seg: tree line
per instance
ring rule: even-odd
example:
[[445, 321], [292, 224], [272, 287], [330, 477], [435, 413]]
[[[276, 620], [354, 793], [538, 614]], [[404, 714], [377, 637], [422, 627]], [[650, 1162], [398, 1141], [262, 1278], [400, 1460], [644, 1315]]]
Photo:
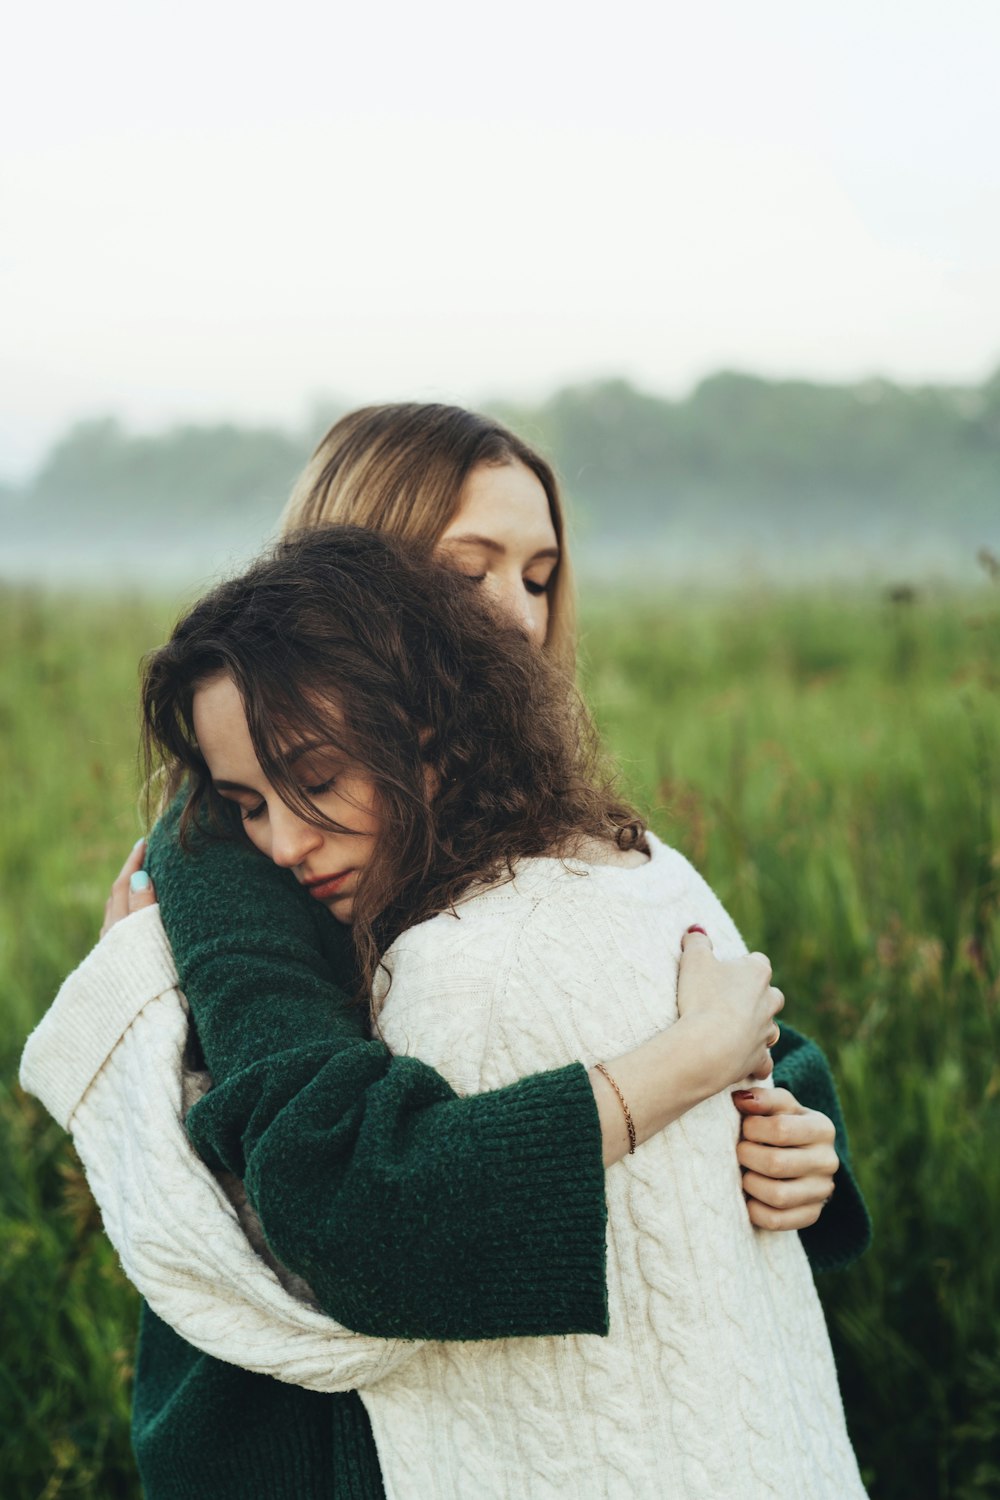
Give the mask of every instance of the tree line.
[[[979, 386], [904, 385], [876, 379], [839, 385], [726, 372], [710, 375], [680, 400], [651, 395], [620, 378], [564, 388], [537, 405], [488, 402], [487, 406], [554, 459], [576, 515], [583, 550], [650, 546], [710, 536], [731, 546], [814, 545], [857, 537], [894, 546], [910, 535], [972, 549], [1000, 541], [1000, 370]], [[55, 443], [28, 484], [0, 489], [0, 509], [8, 535], [92, 538], [113, 527], [118, 538], [148, 539], [173, 528], [205, 527], [215, 535], [233, 527], [250, 546], [270, 532], [291, 483], [327, 422], [317, 420], [294, 432], [277, 427], [181, 424], [159, 434], [134, 434], [112, 416], [76, 424]]]

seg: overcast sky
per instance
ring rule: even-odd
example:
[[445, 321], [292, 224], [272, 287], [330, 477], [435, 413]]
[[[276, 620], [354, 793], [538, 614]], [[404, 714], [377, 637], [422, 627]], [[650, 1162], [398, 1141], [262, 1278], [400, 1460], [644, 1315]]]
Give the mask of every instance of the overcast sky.
[[655, 392], [682, 393], [698, 376], [723, 366], [834, 379], [880, 373], [903, 379], [979, 380], [1000, 363], [1000, 7], [992, 0], [703, 0], [698, 4], [437, 0], [388, 6], [162, 0], [37, 1], [8, 20], [0, 72], [0, 314], [0, 478], [23, 475], [70, 420], [112, 411], [145, 428], [183, 417], [298, 421], [316, 398], [479, 400], [491, 394], [541, 396], [560, 383], [622, 373]]

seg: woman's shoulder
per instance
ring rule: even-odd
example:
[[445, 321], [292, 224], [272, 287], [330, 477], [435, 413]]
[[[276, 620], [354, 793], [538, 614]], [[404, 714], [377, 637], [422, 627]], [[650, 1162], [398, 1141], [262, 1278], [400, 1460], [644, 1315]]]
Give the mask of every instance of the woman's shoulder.
[[609, 855], [588, 845], [572, 855], [525, 858], [516, 864], [512, 883], [514, 899], [570, 904], [578, 902], [620, 900], [629, 903], [661, 902], [666, 896], [679, 897], [688, 889], [702, 886], [704, 882], [684, 855], [650, 832], [646, 835], [649, 851], [648, 857]]
[[562, 856], [528, 856], [515, 861], [510, 872], [496, 880], [475, 883], [451, 908], [407, 930], [397, 942], [411, 951], [426, 946], [435, 947], [443, 940], [455, 945], [470, 941], [473, 934], [480, 945], [492, 930], [499, 943], [512, 926], [557, 920], [560, 912], [590, 908], [597, 912], [614, 908], [675, 905], [701, 899], [709, 888], [683, 854], [649, 833], [649, 858], [634, 859], [592, 858], [593, 850]]
[[[732, 918], [706, 880], [682, 852], [648, 832], [649, 858], [638, 864], [549, 857], [524, 859], [515, 866], [514, 877], [503, 889], [509, 906], [504, 919], [509, 926], [513, 915], [524, 932], [557, 932], [574, 924], [596, 934], [603, 930], [634, 933], [638, 923], [645, 929], [669, 930], [677, 939], [691, 923], [706, 927], [720, 957], [735, 957], [746, 949]], [[472, 900], [484, 906], [487, 897], [501, 897], [500, 890]]]
[[517, 861], [509, 878], [469, 891], [454, 907], [406, 930], [385, 954], [385, 970], [375, 996], [380, 1003], [388, 992], [397, 1010], [408, 1001], [421, 1002], [429, 993], [446, 1006], [453, 991], [466, 1009], [477, 1004], [488, 1008], [511, 974], [530, 974], [533, 988], [571, 976], [575, 984], [586, 970], [591, 982], [598, 983], [607, 963], [657, 970], [677, 959], [684, 931], [694, 923], [707, 929], [719, 958], [734, 958], [747, 951], [736, 926], [701, 876], [681, 852], [649, 835], [650, 857], [639, 865], [599, 864], [572, 858], [534, 857]]

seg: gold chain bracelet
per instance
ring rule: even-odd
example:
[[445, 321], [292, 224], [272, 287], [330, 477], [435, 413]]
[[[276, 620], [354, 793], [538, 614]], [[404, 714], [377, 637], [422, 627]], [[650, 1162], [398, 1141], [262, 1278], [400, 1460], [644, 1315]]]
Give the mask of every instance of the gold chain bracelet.
[[618, 1084], [603, 1063], [598, 1062], [594, 1065], [613, 1089], [623, 1109], [628, 1134], [630, 1155], [635, 1153], [636, 1145], [636, 1133], [634, 1123], [626, 1100]]

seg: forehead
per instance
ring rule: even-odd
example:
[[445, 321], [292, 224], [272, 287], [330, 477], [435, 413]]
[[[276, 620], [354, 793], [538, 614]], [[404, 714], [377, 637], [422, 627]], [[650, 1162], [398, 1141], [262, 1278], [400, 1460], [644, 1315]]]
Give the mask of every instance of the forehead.
[[487, 537], [511, 548], [530, 552], [557, 546], [557, 540], [546, 492], [537, 476], [520, 461], [497, 465], [480, 465], [473, 469], [463, 487], [458, 511], [441, 536], [442, 542], [469, 533]]
[[[260, 771], [242, 697], [233, 679], [227, 675], [219, 674], [198, 684], [193, 695], [192, 718], [196, 740], [214, 780], [247, 781], [250, 775]], [[290, 766], [315, 749], [335, 750], [343, 756], [349, 735], [343, 716], [333, 695], [318, 695], [314, 704], [321, 716], [318, 723], [304, 719], [303, 723], [279, 738], [282, 755]]]
[[[198, 684], [193, 695], [192, 710], [193, 725], [199, 748], [214, 777], [222, 779], [225, 772], [257, 765], [242, 699], [233, 680], [228, 675], [219, 675]], [[231, 776], [225, 779], [239, 779]]]

